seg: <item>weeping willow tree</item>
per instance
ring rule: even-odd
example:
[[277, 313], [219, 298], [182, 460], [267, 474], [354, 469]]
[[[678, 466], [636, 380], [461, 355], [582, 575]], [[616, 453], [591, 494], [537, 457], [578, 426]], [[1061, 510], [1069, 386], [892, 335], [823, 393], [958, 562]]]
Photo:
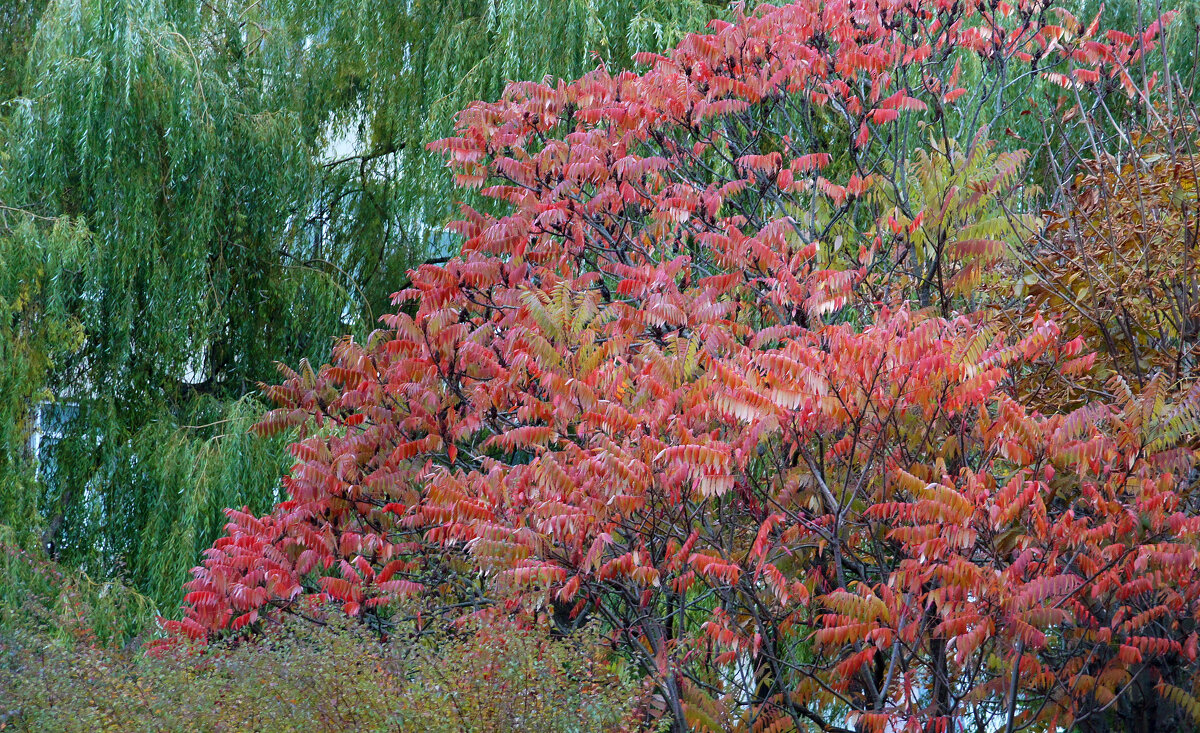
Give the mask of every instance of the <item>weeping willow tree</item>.
[[19, 94], [24, 62], [35, 25], [46, 5], [46, 0], [1, 0], [0, 5], [0, 99], [7, 100]]
[[[270, 445], [226, 445], [220, 434], [240, 435], [249, 416], [244, 398], [267, 373], [272, 360], [320, 351], [343, 326], [344, 287], [317, 270], [285, 268], [279, 260], [279, 234], [305, 194], [312, 153], [300, 142], [299, 115], [268, 103], [262, 70], [241, 66], [204, 39], [185, 36], [161, 2], [51, 2], [29, 48], [24, 93], [10, 111], [3, 198], [39, 216], [84, 221], [89, 231], [78, 257], [52, 274], [64, 294], [64, 309], [83, 327], [79, 346], [54, 362], [39, 409], [43, 464], [38, 509], [45, 520], [44, 541], [54, 554], [95, 572], [119, 570], [157, 597], [184, 574], [226, 503], [269, 503], [281, 461]], [[302, 322], [291, 328], [287, 320], [298, 310]]]
[[36, 227], [26, 216], [14, 217], [14, 212], [0, 209], [0, 316], [0, 517], [24, 530], [37, 525], [36, 485], [31, 460], [34, 449], [32, 429], [33, 406], [48, 395], [48, 376], [57, 361], [77, 350], [82, 342], [81, 322], [66, 308], [69, 297], [60, 279], [47, 276], [75, 265], [88, 232], [65, 219], [45, 228]]
[[264, 441], [246, 433], [260, 412], [256, 384], [274, 377], [274, 363], [324, 359], [335, 337], [369, 332], [410, 265], [446, 254], [443, 224], [456, 208], [448, 177], [424, 145], [450, 131], [454, 113], [472, 99], [497, 97], [507, 79], [576, 76], [597, 64], [626, 65], [636, 50], [666, 46], [729, 9], [725, 2], [657, 0], [334, 0], [326, 3], [256, 0], [0, 0], [0, 318], [0, 526], [96, 578], [121, 576], [167, 611], [177, 606], [181, 584], [223, 523], [223, 507], [248, 505], [261, 513], [277, 500], [286, 436]]

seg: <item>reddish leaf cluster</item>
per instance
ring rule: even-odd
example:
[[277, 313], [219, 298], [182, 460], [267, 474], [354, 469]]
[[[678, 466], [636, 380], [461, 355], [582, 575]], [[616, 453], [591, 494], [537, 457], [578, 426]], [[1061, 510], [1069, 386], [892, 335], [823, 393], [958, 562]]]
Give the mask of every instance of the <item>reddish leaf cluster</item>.
[[[260, 623], [281, 610], [311, 613], [310, 602], [334, 601], [383, 625], [394, 598], [417, 595], [434, 611], [479, 609], [504, 591], [508, 610], [552, 616], [562, 627], [598, 615], [625, 650], [652, 675], [678, 725], [706, 726], [716, 703], [701, 690], [736, 689], [753, 722], [887, 730], [947, 729], [948, 722], [1018, 714], [1019, 723], [1066, 724], [1099, 715], [1138, 676], [1157, 666], [1196, 666], [1197, 541], [1200, 523], [1185, 500], [1195, 455], [1161, 432], [1196, 410], [1198, 392], [1175, 408], [1152, 395], [1046, 416], [1024, 406], [1016, 377], [1034, 368], [1068, 379], [1091, 366], [1083, 344], [1038, 317], [1021, 333], [1006, 333], [981, 316], [911, 310], [907, 293], [884, 305], [873, 301], [899, 260], [881, 233], [912, 234], [926, 221], [954, 221], [947, 206], [972, 207], [979, 198], [944, 196], [930, 217], [911, 210], [903, 224], [873, 203], [903, 167], [892, 142], [906, 124], [941, 125], [959, 105], [991, 103], [958, 86], [963, 60], [1013, 75], [1017, 67], [1093, 85], [1108, 77], [1132, 92], [1130, 65], [1155, 37], [1104, 36], [1040, 2], [802, 1], [688, 38], [667, 56], [646, 55], [646, 74], [595, 72], [573, 83], [511, 85], [501, 102], [475, 104], [460, 115], [458, 136], [438, 143], [462, 186], [480, 187], [502, 215], [464, 208], [462, 257], [415, 270], [397, 311], [365, 345], [346, 339], [319, 373], [305, 367], [268, 392], [283, 405], [259, 426], [266, 432], [302, 425], [285, 502], [264, 519], [231, 511], [229, 531], [195, 573], [181, 630], [197, 637]], [[994, 262], [1001, 247], [990, 239], [955, 241], [960, 256]], [[1010, 178], [1021, 156], [1010, 156], [999, 166]]]

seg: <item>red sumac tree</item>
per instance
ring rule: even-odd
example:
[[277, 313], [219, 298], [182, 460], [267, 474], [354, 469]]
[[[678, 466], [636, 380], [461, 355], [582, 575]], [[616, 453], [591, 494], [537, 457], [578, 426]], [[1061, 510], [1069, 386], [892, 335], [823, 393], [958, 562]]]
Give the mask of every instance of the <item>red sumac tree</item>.
[[[491, 213], [468, 208], [452, 227], [464, 240], [461, 257], [416, 269], [384, 326], [364, 343], [342, 340], [327, 367], [286, 372], [261, 431], [301, 426], [285, 501], [267, 518], [231, 511], [229, 528], [189, 583], [185, 617], [171, 627], [198, 637], [247, 632], [286, 612], [316, 614], [329, 602], [386, 630], [399, 597], [439, 615], [495, 609], [553, 620], [562, 630], [595, 617], [653, 679], [677, 727], [876, 731], [1046, 728], [1099, 721], [1118, 697], [1196, 669], [1197, 537], [1200, 527], [1188, 491], [1195, 457], [1185, 436], [1196, 423], [1198, 392], [1178, 404], [1113, 383], [1120, 400], [1047, 415], [1025, 407], [1017, 378], [1034, 370], [1068, 380], [1092, 368], [1085, 344], [1042, 318], [1013, 334], [970, 291], [1022, 232], [996, 223], [1026, 156], [994, 149], [977, 127], [1035, 81], [1095, 94], [1144, 95], [1151, 83], [1133, 72], [1158, 33], [1107, 34], [1039, 1], [804, 0], [690, 37], [667, 55], [644, 55], [645, 74], [594, 72], [574, 82], [512, 84], [499, 102], [474, 104], [459, 115], [458, 136], [438, 143], [459, 183], [494, 201]], [[1158, 687], [1184, 711], [1195, 691]], [[906, 156], [920, 135], [930, 152], [916, 162]]]

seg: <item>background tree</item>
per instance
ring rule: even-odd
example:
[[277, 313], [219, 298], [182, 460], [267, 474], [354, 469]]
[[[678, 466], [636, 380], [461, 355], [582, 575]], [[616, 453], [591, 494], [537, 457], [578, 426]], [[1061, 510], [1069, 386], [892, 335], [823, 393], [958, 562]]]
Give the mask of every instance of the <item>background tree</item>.
[[51, 3], [5, 3], [2, 8], [0, 201], [7, 257], [0, 261], [4, 325], [5, 424], [5, 522], [20, 528], [62, 560], [101, 576], [121, 574], [167, 608], [176, 605], [187, 570], [220, 529], [222, 507], [247, 504], [263, 512], [280, 498], [277, 477], [286, 467], [282, 439], [262, 442], [246, 432], [261, 409], [252, 395], [274, 373], [273, 362], [322, 357], [338, 334], [369, 332], [409, 265], [444, 254], [449, 182], [423, 146], [451, 129], [453, 112], [471, 98], [495, 96], [509, 77], [577, 73], [602, 59], [621, 66], [640, 43], [673, 39], [724, 10], [722, 4], [640, 2], [430, 2], [400, 3], [174, 2], [163, 0], [77, 0]]

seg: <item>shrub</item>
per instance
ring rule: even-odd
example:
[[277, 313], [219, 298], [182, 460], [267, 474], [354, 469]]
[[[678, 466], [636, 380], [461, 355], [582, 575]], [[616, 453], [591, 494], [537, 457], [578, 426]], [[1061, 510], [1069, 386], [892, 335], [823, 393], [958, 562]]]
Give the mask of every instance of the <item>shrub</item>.
[[508, 623], [380, 640], [353, 621], [334, 615], [325, 627], [288, 620], [257, 643], [201, 648], [181, 644], [150, 655], [133, 646], [104, 645], [26, 631], [10, 631], [0, 638], [0, 700], [0, 729], [39, 731], [341, 731], [609, 731], [632, 727], [633, 685], [599, 655], [594, 637], [586, 634], [567, 640], [551, 639], [539, 631], [512, 627]]

